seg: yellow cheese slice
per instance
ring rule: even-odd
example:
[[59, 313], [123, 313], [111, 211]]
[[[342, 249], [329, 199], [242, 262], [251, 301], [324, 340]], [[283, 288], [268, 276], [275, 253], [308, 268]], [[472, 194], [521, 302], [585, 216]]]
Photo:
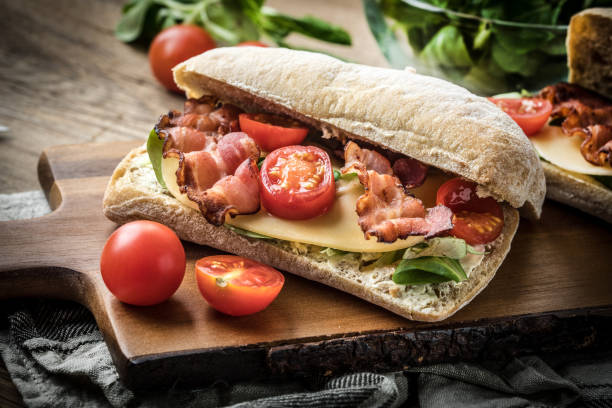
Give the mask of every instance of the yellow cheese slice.
[[563, 133], [560, 126], [546, 126], [530, 139], [539, 155], [546, 160], [561, 168], [578, 173], [594, 175], [612, 176], [612, 168], [609, 166], [596, 166], [588, 162], [582, 155], [580, 151], [580, 146], [583, 139], [579, 136], [569, 136]]
[[[366, 240], [362, 231], [358, 224], [358, 217], [355, 210], [356, 200], [363, 193], [363, 189], [356, 178], [351, 181], [339, 181], [337, 189], [336, 199], [333, 206], [329, 212], [313, 219], [296, 221], [282, 219], [269, 214], [263, 209], [253, 215], [240, 215], [226, 221], [229, 224], [253, 232], [271, 237], [288, 241], [310, 244], [353, 252], [383, 252], [406, 248], [421, 242], [424, 238], [420, 236], [411, 237], [388, 244], [380, 243], [373, 239]], [[162, 171], [168, 189], [172, 195], [184, 204], [198, 210], [197, 204], [189, 200], [186, 195], [181, 193], [176, 182], [176, 171], [178, 167], [178, 159], [172, 158], [162, 159]], [[435, 204], [435, 196], [437, 188], [448, 178], [441, 174], [435, 173], [428, 176], [427, 181], [423, 186], [413, 190], [414, 194], [423, 200], [426, 206], [431, 206]]]

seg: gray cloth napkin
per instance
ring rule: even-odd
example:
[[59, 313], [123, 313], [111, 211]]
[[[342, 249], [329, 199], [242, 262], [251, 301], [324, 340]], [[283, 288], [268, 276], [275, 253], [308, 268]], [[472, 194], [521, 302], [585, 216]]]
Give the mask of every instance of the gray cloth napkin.
[[[298, 380], [241, 382], [233, 384], [219, 383], [198, 389], [172, 389], [145, 393], [129, 391], [120, 381], [107, 348], [91, 314], [82, 306], [69, 302], [42, 300], [18, 300], [1, 304], [7, 319], [5, 327], [0, 330], [0, 351], [11, 377], [27, 405], [33, 407], [203, 407], [222, 406], [251, 407], [395, 407], [399, 406], [444, 407], [565, 407], [571, 406], [612, 407], [612, 351], [572, 356], [557, 355], [522, 357], [501, 365], [494, 362], [480, 364], [472, 363], [440, 364], [387, 374], [359, 373], [330, 378], [317, 378]], [[12, 195], [0, 194], [0, 220], [40, 216], [50, 210], [41, 192], [29, 192]]]

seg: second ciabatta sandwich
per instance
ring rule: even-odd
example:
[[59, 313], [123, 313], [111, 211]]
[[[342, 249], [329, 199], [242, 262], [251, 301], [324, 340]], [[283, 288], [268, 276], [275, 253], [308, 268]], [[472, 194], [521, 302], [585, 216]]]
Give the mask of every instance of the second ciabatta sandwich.
[[[228, 251], [343, 290], [413, 320], [438, 321], [453, 314], [486, 287], [507, 254], [519, 220], [517, 207], [528, 217], [539, 218], [546, 188], [542, 168], [529, 140], [512, 120], [488, 101], [450, 83], [410, 72], [349, 64], [324, 55], [296, 50], [249, 48], [216, 48], [175, 67], [175, 80], [188, 97], [184, 113], [171, 112], [161, 118], [147, 148], [134, 149], [119, 165], [110, 180], [104, 199], [104, 215], [118, 223], [147, 218], [169, 225], [182, 239]], [[326, 152], [309, 179], [300, 181], [300, 188], [329, 181], [330, 168], [334, 167], [335, 193], [333, 204], [318, 215], [302, 221], [274, 215], [268, 200], [262, 209], [257, 189], [267, 189], [264, 178], [277, 177], [279, 189], [294, 176], [285, 177], [286, 164], [313, 158], [302, 152]], [[277, 117], [276, 128], [308, 128], [304, 149], [293, 146], [294, 155], [277, 157], [282, 148], [267, 154], [247, 134], [241, 115], [251, 115], [247, 118], [255, 121]]]

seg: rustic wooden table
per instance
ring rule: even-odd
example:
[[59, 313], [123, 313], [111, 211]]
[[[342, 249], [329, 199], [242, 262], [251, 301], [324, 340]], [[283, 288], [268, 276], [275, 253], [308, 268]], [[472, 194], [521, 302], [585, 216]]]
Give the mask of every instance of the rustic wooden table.
[[[182, 97], [167, 92], [157, 84], [150, 72], [145, 50], [121, 43], [112, 35], [124, 0], [92, 0], [88, 1], [52, 0], [0, 0], [4, 18], [0, 30], [0, 128], [0, 184], [0, 194], [39, 189], [36, 171], [38, 157], [43, 149], [52, 145], [110, 141], [144, 139], [159, 114], [182, 106]], [[350, 47], [334, 46], [299, 38], [291, 38], [297, 44], [325, 50], [349, 59], [374, 65], [385, 65], [384, 61], [368, 29], [359, 0], [270, 0], [266, 4], [293, 15], [311, 14], [343, 26], [351, 33], [354, 45]], [[2, 363], [0, 370], [0, 407], [22, 407], [23, 403]]]

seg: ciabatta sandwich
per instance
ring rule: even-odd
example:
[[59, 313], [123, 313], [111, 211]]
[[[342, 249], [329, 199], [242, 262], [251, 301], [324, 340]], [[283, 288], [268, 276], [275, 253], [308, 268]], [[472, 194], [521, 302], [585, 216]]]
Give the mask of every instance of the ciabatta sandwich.
[[[175, 81], [188, 97], [184, 113], [170, 112], [159, 120], [147, 147], [137, 148], [125, 157], [111, 177], [104, 199], [104, 215], [119, 224], [142, 218], [162, 222], [176, 231], [180, 238], [260, 261], [280, 269], [343, 290], [412, 320], [437, 321], [452, 315], [486, 287], [507, 254], [519, 223], [519, 208], [526, 217], [538, 218], [546, 190], [542, 167], [528, 139], [514, 121], [488, 101], [450, 83], [410, 72], [351, 64], [323, 55], [294, 50], [248, 48], [218, 48], [186, 61], [174, 69]], [[273, 129], [307, 129], [308, 136], [301, 144], [309, 147], [291, 147], [265, 152], [254, 133], [246, 130], [243, 116], [267, 126], [272, 118]], [[309, 192], [330, 182], [335, 190], [331, 205], [320, 207], [317, 214], [306, 214], [310, 208], [299, 203], [269, 201], [269, 191]], [[309, 174], [305, 180], [295, 176], [293, 168]]]

